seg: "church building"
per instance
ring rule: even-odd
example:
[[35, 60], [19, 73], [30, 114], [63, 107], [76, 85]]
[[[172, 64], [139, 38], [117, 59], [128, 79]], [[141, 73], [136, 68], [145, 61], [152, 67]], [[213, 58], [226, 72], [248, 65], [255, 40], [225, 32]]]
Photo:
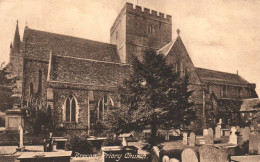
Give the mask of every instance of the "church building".
[[53, 122], [56, 129], [62, 127], [68, 130], [86, 130], [91, 129], [92, 125], [98, 120], [102, 120], [106, 111], [109, 111], [110, 106], [120, 107], [120, 102], [118, 92], [118, 88], [129, 75], [131, 71], [131, 64], [134, 56], [140, 57], [145, 49], [151, 48], [163, 55], [167, 58], [167, 62], [172, 65], [173, 69], [182, 75], [189, 74], [190, 78], [190, 88], [194, 91], [192, 95], [192, 99], [199, 111], [198, 114], [203, 114], [204, 123], [205, 125], [208, 116], [212, 115], [212, 111], [216, 115], [220, 113], [230, 111], [230, 105], [239, 110], [239, 106], [243, 99], [256, 98], [255, 85], [247, 81], [238, 74], [234, 74], [195, 67], [185, 47], [178, 31], [176, 38], [172, 39], [172, 17], [156, 11], [126, 3], [117, 17], [110, 30], [110, 43], [106, 43], [80, 38], [47, 32], [29, 28], [31, 27], [25, 26], [23, 38], [21, 41], [17, 24], [14, 39], [10, 46], [10, 61], [7, 68], [15, 75], [20, 77], [18, 83], [18, 91], [23, 97], [24, 105], [32, 97], [36, 98], [43, 104], [50, 109], [53, 117]]

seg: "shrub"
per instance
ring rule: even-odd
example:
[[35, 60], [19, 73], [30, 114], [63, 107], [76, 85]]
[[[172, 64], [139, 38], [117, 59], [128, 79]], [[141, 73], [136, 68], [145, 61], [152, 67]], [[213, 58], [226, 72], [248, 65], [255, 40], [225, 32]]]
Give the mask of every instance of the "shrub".
[[81, 154], [96, 154], [97, 152], [97, 150], [95, 146], [91, 141], [87, 141], [88, 136], [80, 136], [82, 137], [75, 135], [70, 139], [70, 144], [67, 146], [65, 147], [68, 147], [71, 151], [72, 149], [72, 156], [75, 156], [76, 152], [80, 153]]
[[111, 136], [106, 139], [108, 140], [104, 140], [106, 141], [102, 144], [105, 146], [122, 146], [122, 141], [118, 138], [111, 138]]

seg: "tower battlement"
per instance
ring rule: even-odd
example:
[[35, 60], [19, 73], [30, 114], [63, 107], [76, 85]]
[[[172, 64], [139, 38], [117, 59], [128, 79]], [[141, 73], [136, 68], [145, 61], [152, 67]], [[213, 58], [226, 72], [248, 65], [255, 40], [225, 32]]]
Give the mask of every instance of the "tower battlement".
[[166, 15], [165, 17], [165, 14], [154, 10], [151, 10], [147, 8], [142, 8], [141, 6], [135, 5], [135, 6], [131, 3], [126, 3], [125, 8], [126, 6], [126, 11], [127, 13], [138, 14], [140, 17], [141, 15], [139, 14], [143, 14], [145, 16], [149, 16], [151, 18], [157, 19], [159, 21], [163, 21], [167, 23], [171, 23], [172, 16], [170, 15]]
[[135, 15], [143, 17], [147, 19], [151, 19], [165, 23], [170, 24], [172, 23], [172, 16], [167, 14], [162, 13], [154, 10], [151, 10], [147, 8], [142, 8], [141, 6], [135, 5], [132, 4], [127, 2], [123, 8], [118, 15], [112, 26], [110, 30], [110, 34], [112, 34], [114, 31], [122, 16], [126, 13]]

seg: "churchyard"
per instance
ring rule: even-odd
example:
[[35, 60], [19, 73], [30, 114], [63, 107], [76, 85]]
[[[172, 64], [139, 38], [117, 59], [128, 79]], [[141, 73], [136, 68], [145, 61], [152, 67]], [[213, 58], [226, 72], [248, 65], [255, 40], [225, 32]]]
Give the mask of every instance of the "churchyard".
[[[24, 131], [22, 125], [15, 131], [8, 132], [2, 130], [0, 134], [1, 141], [0, 152], [0, 161], [33, 161], [41, 159], [47, 161], [51, 160], [58, 161], [91, 162], [98, 161], [120, 161], [124, 162], [131, 161], [174, 162], [182, 161], [183, 162], [224, 162], [228, 161], [255, 162], [259, 162], [260, 158], [260, 144], [259, 125], [256, 127], [247, 127], [241, 128], [238, 126], [233, 126], [230, 128], [222, 128], [221, 123], [218, 123], [214, 129], [212, 128], [204, 129], [200, 136], [195, 134], [195, 133], [188, 130], [183, 131], [180, 136], [173, 138], [173, 131], [165, 131], [163, 135], [164, 139], [160, 146], [153, 146], [150, 151], [141, 149], [148, 143], [144, 140], [137, 140], [133, 141], [135, 138], [134, 134], [128, 133], [120, 135], [118, 145], [109, 146], [109, 144], [104, 145], [106, 138], [88, 137], [87, 139], [90, 143], [93, 142], [97, 147], [95, 151], [86, 153], [86, 150], [78, 150], [75, 152], [74, 148], [67, 148], [67, 143], [72, 142], [70, 138], [61, 137], [54, 137], [51, 132], [48, 136], [40, 136], [36, 139], [30, 141], [29, 138], [28, 132]], [[8, 141], [8, 137], [14, 140], [12, 141]], [[15, 143], [19, 145], [14, 146]]]

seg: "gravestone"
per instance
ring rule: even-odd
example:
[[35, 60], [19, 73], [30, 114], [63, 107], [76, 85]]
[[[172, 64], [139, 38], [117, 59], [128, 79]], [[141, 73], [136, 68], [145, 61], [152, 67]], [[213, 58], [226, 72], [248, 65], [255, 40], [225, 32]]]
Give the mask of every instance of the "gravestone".
[[203, 129], [203, 136], [209, 135], [208, 134], [208, 129]]
[[225, 150], [214, 146], [213, 146], [204, 145], [199, 148], [200, 162], [227, 162], [228, 160], [228, 155]]
[[16, 150], [23, 151], [25, 147], [24, 148], [23, 141], [23, 130], [22, 126], [19, 126], [19, 148]]
[[214, 129], [210, 128], [208, 130], [208, 135], [205, 136], [205, 144], [210, 144], [208, 145], [214, 144], [214, 137], [213, 130]]
[[242, 134], [243, 141], [245, 141], [249, 140], [250, 128], [248, 127], [246, 127], [241, 130], [241, 136]]
[[228, 143], [237, 145], [237, 138], [236, 131], [237, 131], [235, 127], [232, 127], [231, 130], [232, 133], [231, 134], [229, 137], [229, 142]]
[[175, 158], [171, 158], [170, 161], [171, 162], [181, 162], [179, 160]]
[[221, 125], [218, 124], [216, 128], [215, 126], [215, 138], [220, 138], [221, 136]]
[[181, 158], [182, 162], [198, 162], [198, 156], [196, 152], [192, 149], [191, 148], [187, 148], [183, 150], [181, 156]]
[[183, 144], [186, 145], [188, 144], [188, 135], [185, 131], [183, 134]]
[[249, 139], [249, 153], [257, 153], [258, 151], [258, 146], [260, 142], [260, 133], [255, 131], [251, 133], [250, 132]]
[[190, 135], [189, 142], [189, 146], [195, 146], [196, 138], [196, 136], [194, 132], [191, 132]]
[[162, 159], [162, 162], [169, 162], [170, 160], [168, 156], [166, 155], [164, 155]]
[[158, 147], [157, 146], [153, 146], [152, 150], [155, 156], [158, 158], [160, 157], [160, 151]]

